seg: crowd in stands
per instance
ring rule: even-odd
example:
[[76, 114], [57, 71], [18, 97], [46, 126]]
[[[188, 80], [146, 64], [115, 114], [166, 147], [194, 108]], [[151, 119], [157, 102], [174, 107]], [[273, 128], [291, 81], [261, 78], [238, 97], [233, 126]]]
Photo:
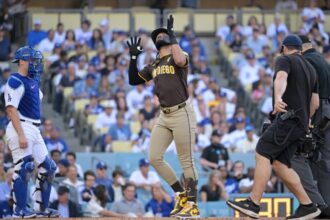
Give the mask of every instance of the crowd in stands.
[[[91, 22], [85, 19], [76, 30], [67, 30], [64, 23], [60, 23], [53, 29], [47, 31], [42, 29], [42, 20], [33, 20], [33, 29], [28, 33], [27, 40], [28, 44], [42, 51], [45, 57], [45, 72], [42, 80], [54, 96], [53, 102], [54, 110], [62, 116], [67, 110], [70, 114], [67, 126], [74, 129], [79, 121], [74, 116], [79, 110], [84, 118], [95, 117], [92, 122], [93, 132], [96, 134], [93, 151], [113, 152], [117, 141], [129, 142], [132, 153], [148, 152], [151, 129], [160, 110], [159, 102], [154, 93], [153, 81], [133, 87], [128, 85], [128, 67], [130, 59], [126, 42], [129, 36], [127, 32], [117, 29], [109, 29], [109, 21], [103, 18], [95, 29], [91, 29]], [[244, 106], [238, 106], [236, 91], [219, 85], [217, 72], [213, 72], [208, 63], [208, 54], [203, 43], [191, 26], [186, 26], [178, 44], [189, 54], [189, 64], [188, 87], [191, 101], [195, 109], [197, 122], [195, 151], [201, 155], [199, 160], [204, 172], [208, 174], [208, 182], [199, 187], [199, 201], [213, 201], [226, 200], [231, 193], [250, 193], [253, 182], [254, 168], [249, 166], [245, 174], [244, 161], [231, 161], [230, 152], [247, 153], [254, 152], [258, 137], [258, 133]], [[79, 217], [83, 215], [93, 217], [128, 216], [168, 216], [174, 205], [172, 192], [166, 192], [157, 174], [150, 169], [149, 162], [142, 157], [136, 169], [131, 175], [120, 169], [112, 170], [111, 177], [107, 164], [100, 162], [89, 170], [82, 170], [76, 159], [76, 155], [61, 136], [60, 131], [50, 119], [44, 119], [41, 131], [50, 154], [58, 166], [51, 198], [51, 207], [58, 209], [63, 217]], [[234, 16], [230, 15], [226, 18], [226, 25], [219, 27], [215, 38], [220, 48], [229, 48], [230, 52], [228, 58], [234, 68], [232, 73], [240, 82], [242, 87], [251, 97], [252, 102], [258, 104], [261, 112], [268, 114], [272, 108], [272, 85], [274, 61], [280, 49], [282, 39], [291, 32], [279, 14], [275, 14], [273, 23], [267, 27], [252, 15], [247, 24], [237, 24]], [[298, 34], [307, 34], [320, 52], [322, 52], [330, 63], [329, 34], [324, 31], [324, 13], [313, 0], [301, 12], [303, 23]], [[0, 118], [0, 216], [10, 215], [10, 183], [13, 172], [11, 156], [4, 143], [5, 127], [8, 122], [5, 112], [3, 101], [1, 101]], [[144, 51], [138, 58], [138, 68], [141, 69], [157, 59], [157, 52], [148, 32], [140, 28], [137, 33]], [[0, 61], [9, 61], [13, 55], [4, 29], [0, 27]], [[283, 192], [282, 184], [274, 174], [268, 183], [266, 191], [274, 193]], [[295, 1], [279, 1], [275, 10], [288, 9], [297, 9]], [[10, 73], [10, 69], [6, 68], [1, 71], [0, 82], [0, 93], [3, 94], [4, 85]], [[75, 103], [80, 100], [88, 100], [80, 110]], [[169, 145], [168, 151], [175, 151], [175, 142]], [[63, 108], [66, 100], [69, 104], [68, 109]], [[72, 92], [67, 96], [68, 87]]]

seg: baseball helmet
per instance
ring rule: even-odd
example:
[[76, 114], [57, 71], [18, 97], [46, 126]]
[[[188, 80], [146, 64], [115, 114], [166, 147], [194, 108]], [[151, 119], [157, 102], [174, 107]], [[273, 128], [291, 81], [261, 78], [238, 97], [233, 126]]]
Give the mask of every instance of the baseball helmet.
[[13, 58], [12, 63], [17, 63], [20, 61], [18, 60], [23, 60], [29, 62], [31, 59], [32, 61], [33, 52], [34, 54], [34, 49], [32, 47], [28, 46], [26, 46], [19, 48], [15, 53], [14, 60]]
[[166, 28], [157, 28], [159, 29], [155, 29], [153, 32], [152, 30], [151, 37], [153, 41], [155, 45], [156, 43], [156, 39], [158, 35], [158, 34], [162, 33], [166, 33], [167, 35], [169, 34]]

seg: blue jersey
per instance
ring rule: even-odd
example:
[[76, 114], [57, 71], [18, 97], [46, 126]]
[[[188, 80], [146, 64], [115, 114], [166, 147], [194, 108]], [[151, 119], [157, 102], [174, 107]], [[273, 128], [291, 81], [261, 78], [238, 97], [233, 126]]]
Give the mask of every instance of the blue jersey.
[[41, 105], [41, 100], [42, 94], [39, 88], [39, 82], [35, 79], [23, 76], [18, 73], [13, 73], [9, 78], [5, 90], [5, 96], [6, 106], [11, 106], [15, 107], [18, 111], [21, 119], [29, 120], [30, 121], [40, 123], [41, 113], [40, 109]]

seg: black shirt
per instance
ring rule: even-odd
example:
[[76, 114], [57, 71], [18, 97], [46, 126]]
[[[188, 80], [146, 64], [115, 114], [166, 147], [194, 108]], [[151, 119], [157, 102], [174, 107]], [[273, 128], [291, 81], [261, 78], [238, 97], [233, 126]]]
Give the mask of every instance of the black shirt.
[[[302, 124], [306, 130], [308, 129], [310, 110], [310, 102], [312, 93], [318, 93], [318, 89], [317, 76], [313, 67], [308, 61], [304, 59], [302, 55], [296, 54], [286, 55], [281, 56], [276, 59], [275, 68], [275, 73], [274, 80], [279, 71], [285, 71], [288, 75], [287, 82], [287, 86], [285, 91], [282, 97], [283, 101], [288, 105], [287, 110], [293, 109]], [[273, 95], [273, 107], [274, 105], [274, 93]], [[308, 84], [308, 80], [310, 81]]]
[[303, 57], [315, 68], [317, 76], [318, 76], [319, 91], [319, 95], [321, 99], [326, 99], [330, 97], [330, 65], [325, 59], [322, 54], [318, 52], [313, 48], [312, 48], [310, 49], [309, 49], [303, 53]]
[[207, 195], [207, 201], [219, 201], [221, 198], [221, 188], [218, 186], [216, 186], [215, 190], [213, 190], [207, 185], [203, 185], [201, 188], [200, 192], [205, 192]]
[[212, 143], [212, 144], [204, 149], [202, 153], [201, 157], [209, 161], [217, 164], [222, 166], [226, 165], [228, 160], [229, 160], [228, 150], [221, 144]]

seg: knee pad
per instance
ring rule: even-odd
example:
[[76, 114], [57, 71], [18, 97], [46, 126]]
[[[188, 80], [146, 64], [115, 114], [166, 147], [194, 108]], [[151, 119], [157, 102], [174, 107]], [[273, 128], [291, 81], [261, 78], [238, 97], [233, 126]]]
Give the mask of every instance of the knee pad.
[[57, 168], [56, 164], [53, 160], [48, 157], [46, 157], [43, 163], [42, 163], [38, 166], [39, 170], [37, 177], [36, 184], [36, 188], [34, 193], [35, 201], [36, 199], [36, 204], [35, 209], [38, 211], [43, 211], [47, 208], [48, 208], [50, 193], [51, 193], [51, 184], [55, 175], [56, 168]]
[[34, 161], [32, 155], [29, 155], [17, 161], [14, 165], [13, 184], [12, 183], [13, 193], [13, 198], [15, 203], [14, 208], [19, 207], [17, 208], [22, 209], [26, 208], [27, 198], [27, 188], [28, 182], [34, 169], [35, 169]]

